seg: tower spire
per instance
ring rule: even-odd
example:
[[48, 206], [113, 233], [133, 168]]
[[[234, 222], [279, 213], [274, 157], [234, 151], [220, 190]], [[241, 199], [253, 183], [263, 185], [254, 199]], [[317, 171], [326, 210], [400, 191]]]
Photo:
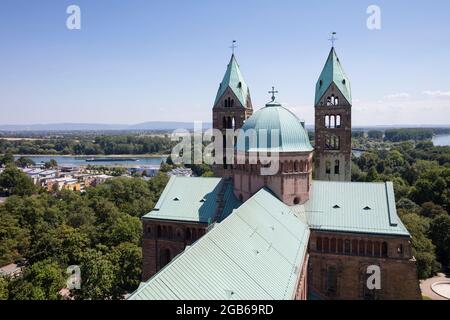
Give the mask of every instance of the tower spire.
[[337, 40], [339, 39], [335, 37], [337, 33], [336, 32], [332, 32], [331, 34], [331, 38], [330, 36], [329, 40], [332, 44], [332, 48], [334, 48], [334, 44], [336, 40]]
[[237, 44], [235, 43], [238, 41], [234, 40], [233, 39], [232, 44], [229, 48], [233, 49], [232, 50], [232, 55], [234, 55], [235, 48], [237, 48]]

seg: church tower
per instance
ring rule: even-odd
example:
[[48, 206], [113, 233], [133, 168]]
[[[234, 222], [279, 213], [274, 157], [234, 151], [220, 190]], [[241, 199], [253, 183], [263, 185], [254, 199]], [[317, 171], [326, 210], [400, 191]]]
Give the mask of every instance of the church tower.
[[[242, 127], [246, 119], [250, 117], [253, 112], [249, 89], [242, 75], [234, 53], [233, 53], [222, 81], [219, 86], [213, 107], [213, 128], [218, 129], [222, 131], [223, 153], [223, 164], [217, 164], [213, 167], [216, 176], [231, 177], [232, 163], [228, 163], [225, 157], [227, 144], [226, 129], [232, 129], [236, 130]], [[234, 152], [234, 148], [230, 146], [230, 152]], [[228, 139], [234, 139], [231, 135]], [[227, 143], [230, 145], [231, 141]]]
[[350, 83], [343, 69], [333, 45], [331, 49], [324, 67], [316, 84], [315, 97], [315, 178], [319, 180], [342, 181], [351, 181], [351, 108], [352, 104]]

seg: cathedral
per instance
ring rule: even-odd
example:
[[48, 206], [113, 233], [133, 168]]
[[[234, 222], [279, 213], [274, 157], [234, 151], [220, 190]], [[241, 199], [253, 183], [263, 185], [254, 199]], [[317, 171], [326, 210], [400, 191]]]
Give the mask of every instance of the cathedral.
[[[272, 100], [254, 113], [249, 89], [233, 52], [214, 101], [212, 112], [213, 127], [223, 132], [223, 142], [227, 141], [226, 129], [239, 129], [241, 135], [252, 130], [257, 132], [274, 130], [278, 132], [276, 145], [264, 145], [257, 139], [255, 144], [235, 144], [232, 151], [237, 156], [231, 160], [224, 156], [223, 163], [213, 165], [216, 177], [171, 177], [154, 209], [142, 217], [143, 229], [143, 270], [141, 286], [128, 298], [134, 300], [167, 299], [171, 300], [252, 299], [421, 299], [415, 259], [412, 254], [411, 236], [397, 215], [393, 184], [389, 182], [369, 183], [351, 182], [351, 115], [352, 101], [350, 83], [333, 46], [315, 86], [315, 129], [314, 148], [310, 143], [305, 123], [276, 100], [272, 88]], [[269, 175], [262, 173], [268, 165], [259, 160], [254, 163], [248, 161], [236, 162], [240, 155], [245, 157], [262, 151], [277, 154], [277, 171]], [[223, 143], [224, 150], [230, 144]]]

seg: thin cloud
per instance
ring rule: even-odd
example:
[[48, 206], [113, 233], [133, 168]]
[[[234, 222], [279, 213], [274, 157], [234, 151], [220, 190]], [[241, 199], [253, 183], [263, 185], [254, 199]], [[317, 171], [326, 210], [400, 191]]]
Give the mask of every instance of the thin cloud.
[[408, 93], [393, 93], [395, 94], [391, 94], [384, 96], [384, 99], [389, 99], [387, 100], [396, 99], [405, 99], [410, 97], [410, 94]]
[[436, 98], [440, 98], [444, 97], [445, 98], [450, 97], [450, 91], [443, 91], [437, 90], [433, 91], [431, 90], [427, 90], [422, 93], [430, 97]]

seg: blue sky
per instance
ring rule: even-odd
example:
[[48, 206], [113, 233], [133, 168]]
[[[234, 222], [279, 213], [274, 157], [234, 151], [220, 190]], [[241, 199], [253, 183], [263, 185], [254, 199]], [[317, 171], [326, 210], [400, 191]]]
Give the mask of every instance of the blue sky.
[[[273, 84], [279, 91], [278, 99], [311, 125], [313, 121], [314, 87], [330, 49], [329, 32], [337, 31], [336, 51], [352, 84], [354, 125], [382, 124], [450, 124], [450, 50], [448, 13], [450, 9], [449, 0], [422, 1], [332, 0], [312, 1], [263, 0], [227, 1], [199, 0], [126, 0], [41, 0], [37, 1], [0, 0], [0, 124], [19, 124], [65, 122], [116, 123], [135, 123], [159, 120], [190, 121], [199, 120], [210, 121], [212, 104], [231, 52], [229, 47], [233, 38], [238, 41], [236, 55], [244, 76], [250, 88], [255, 110], [269, 100], [268, 91]], [[66, 7], [76, 3], [81, 9], [81, 30], [67, 30], [66, 25]], [[366, 27], [367, 7], [373, 3], [381, 8], [381, 30], [370, 30]]]

